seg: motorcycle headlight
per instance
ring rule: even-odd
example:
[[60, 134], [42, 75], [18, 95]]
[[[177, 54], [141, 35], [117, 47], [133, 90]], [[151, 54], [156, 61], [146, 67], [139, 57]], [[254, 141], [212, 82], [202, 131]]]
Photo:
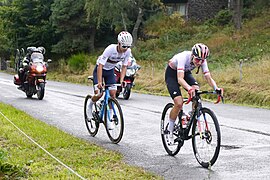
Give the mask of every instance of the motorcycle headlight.
[[43, 66], [37, 66], [36, 69], [37, 72], [42, 72], [44, 70]]
[[130, 76], [134, 75], [136, 71], [134, 70], [136, 69], [127, 69], [126, 74], [126, 76]]

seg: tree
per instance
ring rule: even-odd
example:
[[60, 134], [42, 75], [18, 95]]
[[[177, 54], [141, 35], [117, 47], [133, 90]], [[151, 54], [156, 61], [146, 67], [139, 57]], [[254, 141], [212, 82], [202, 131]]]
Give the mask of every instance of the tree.
[[242, 25], [241, 26], [242, 20], [242, 16], [243, 4], [243, 0], [230, 0], [232, 11], [233, 9], [233, 19], [234, 25], [236, 29], [241, 29]]
[[159, 0], [101, 0], [86, 0], [85, 8], [87, 12], [87, 19], [90, 20], [96, 24], [98, 29], [101, 24], [110, 22], [111, 28], [118, 32], [122, 30], [127, 30], [132, 29], [132, 33], [134, 40], [134, 44], [136, 44], [138, 33], [140, 26], [144, 19], [142, 18], [145, 16], [145, 12], [155, 12], [161, 8], [162, 4]]
[[[58, 53], [69, 54], [80, 52], [90, 51], [94, 50], [94, 45], [92, 40], [95, 35], [96, 30], [95, 26], [90, 23], [86, 21], [86, 14], [84, 10], [85, 0], [80, 0], [76, 1], [70, 0], [55, 0], [52, 6], [52, 14], [51, 18], [53, 25], [56, 29], [56, 33], [60, 36], [60, 38], [57, 44], [53, 46], [53, 51]], [[92, 41], [91, 43], [88, 42]]]
[[54, 39], [53, 34], [54, 36], [53, 30], [50, 24], [49, 19], [51, 13], [50, 8], [51, 4], [54, 0], [42, 0], [38, 1], [26, 0], [15, 0], [13, 1], [6, 1], [1, 9], [0, 17], [3, 21], [7, 37], [12, 43], [14, 49], [23, 47], [32, 46], [44, 46], [48, 50]]
[[2, 58], [8, 58], [10, 50], [11, 44], [11, 43], [8, 38], [6, 33], [5, 33], [3, 25], [3, 22], [0, 18], [0, 60], [2, 56]]

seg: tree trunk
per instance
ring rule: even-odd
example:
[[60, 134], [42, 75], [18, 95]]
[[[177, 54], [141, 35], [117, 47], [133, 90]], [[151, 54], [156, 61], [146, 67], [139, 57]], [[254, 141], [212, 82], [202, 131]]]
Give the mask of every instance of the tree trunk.
[[89, 51], [90, 53], [95, 50], [94, 40], [95, 40], [96, 31], [96, 27], [95, 26], [91, 26], [90, 28], [91, 34], [90, 32], [89, 43]]
[[125, 14], [121, 13], [123, 26], [124, 26], [124, 30], [127, 31], [127, 27], [124, 15]]
[[241, 27], [242, 17], [243, 1], [244, 0], [231, 0], [232, 4], [233, 14], [233, 20], [235, 28], [239, 30], [240, 28], [241, 30], [242, 25]]
[[135, 47], [137, 42], [138, 37], [138, 33], [139, 27], [142, 21], [142, 18], [144, 13], [143, 9], [139, 7], [139, 11], [138, 14], [137, 19], [132, 32], [133, 38], [133, 43]]

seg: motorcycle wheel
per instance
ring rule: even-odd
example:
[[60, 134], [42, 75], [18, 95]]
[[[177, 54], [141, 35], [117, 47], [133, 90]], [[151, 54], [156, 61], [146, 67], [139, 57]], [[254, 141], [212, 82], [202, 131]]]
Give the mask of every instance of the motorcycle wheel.
[[28, 98], [32, 98], [33, 94], [33, 93], [26, 91], [26, 95]]
[[124, 90], [123, 95], [124, 99], [127, 100], [129, 99], [131, 92], [131, 84], [127, 84], [127, 85]]
[[43, 83], [39, 83], [41, 84], [38, 84], [37, 96], [39, 100], [42, 100], [44, 98], [45, 90], [45, 84]]
[[118, 85], [116, 93], [116, 98], [118, 98], [120, 94], [121, 90], [122, 92], [122, 87], [119, 87]]

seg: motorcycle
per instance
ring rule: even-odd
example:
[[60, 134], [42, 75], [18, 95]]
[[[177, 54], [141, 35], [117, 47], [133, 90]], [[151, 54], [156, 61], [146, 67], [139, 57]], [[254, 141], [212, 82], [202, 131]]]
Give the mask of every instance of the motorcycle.
[[[132, 56], [130, 56], [128, 63], [126, 74], [124, 78], [125, 83], [126, 81], [126, 86], [124, 87], [118, 86], [117, 89], [116, 93], [116, 97], [118, 97], [123, 90], [123, 98], [126, 100], [128, 100], [130, 96], [132, 87], [136, 86], [135, 85], [134, 80], [136, 76], [137, 71], [141, 68], [136, 62], [135, 58]], [[120, 83], [120, 76], [121, 74], [122, 64], [120, 61], [115, 67], [114, 72], [116, 80], [116, 83]]]
[[[43, 53], [37, 52], [33, 52], [30, 57], [30, 61], [28, 66], [24, 68], [25, 73], [24, 76], [25, 81], [21, 83], [21, 81], [18, 74], [14, 75], [14, 84], [20, 86], [18, 89], [23, 90], [21, 91], [25, 92], [27, 97], [30, 98], [35, 94], [37, 94], [38, 99], [41, 100], [44, 98], [45, 91], [46, 77], [48, 63], [52, 61], [49, 58], [45, 63]], [[23, 71], [21, 67], [19, 71]]]

